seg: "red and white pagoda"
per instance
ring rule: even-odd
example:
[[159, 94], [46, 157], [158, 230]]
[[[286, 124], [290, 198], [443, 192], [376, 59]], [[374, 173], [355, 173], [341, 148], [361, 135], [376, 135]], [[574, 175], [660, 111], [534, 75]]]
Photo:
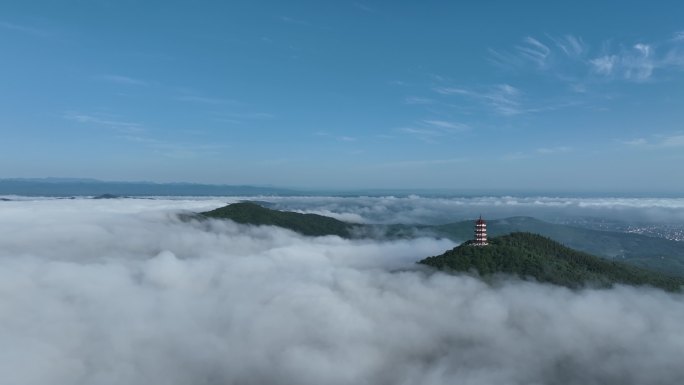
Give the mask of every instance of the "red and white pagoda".
[[476, 246], [484, 246], [488, 245], [487, 238], [486, 221], [480, 216], [478, 220], [476, 220], [475, 225], [475, 239], [472, 244]]

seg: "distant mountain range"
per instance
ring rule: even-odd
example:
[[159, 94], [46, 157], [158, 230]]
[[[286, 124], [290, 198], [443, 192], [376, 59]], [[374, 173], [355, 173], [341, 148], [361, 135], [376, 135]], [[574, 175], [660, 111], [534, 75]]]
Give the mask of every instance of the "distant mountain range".
[[280, 188], [270, 187], [198, 184], [190, 183], [121, 182], [110, 182], [91, 179], [59, 178], [43, 178], [41, 179], [0, 179], [0, 195], [43, 196], [59, 197], [78, 196], [101, 196], [106, 194], [116, 196], [243, 196], [266, 195], [302, 195], [302, 192]]
[[[488, 221], [489, 236], [503, 235], [518, 232], [527, 232], [539, 234], [561, 243], [566, 246], [613, 261], [619, 261], [635, 266], [672, 275], [684, 276], [684, 242], [678, 242], [636, 234], [602, 231], [549, 223], [530, 217], [513, 217]], [[473, 238], [473, 221], [464, 221], [441, 225], [408, 225], [404, 224], [386, 225], [370, 225], [349, 223], [321, 215], [282, 211], [270, 209], [253, 202], [241, 202], [199, 214], [199, 218], [229, 219], [239, 223], [257, 225], [273, 225], [289, 229], [309, 236], [335, 235], [346, 238], [369, 238], [384, 239], [413, 238], [421, 236], [443, 237], [456, 241], [463, 242]]]

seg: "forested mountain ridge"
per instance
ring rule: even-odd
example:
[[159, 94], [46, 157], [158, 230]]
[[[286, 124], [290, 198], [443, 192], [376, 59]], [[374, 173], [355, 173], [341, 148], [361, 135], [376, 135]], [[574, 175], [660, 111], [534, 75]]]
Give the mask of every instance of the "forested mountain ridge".
[[312, 236], [335, 235], [345, 238], [351, 238], [354, 225], [330, 217], [314, 214], [307, 214], [269, 209], [253, 202], [241, 202], [232, 204], [210, 211], [201, 213], [202, 216], [218, 219], [229, 219], [241, 224], [262, 225], [270, 225], [290, 229], [303, 235]]
[[[545, 222], [531, 217], [512, 217], [487, 221], [490, 236], [504, 235], [516, 232], [529, 232], [548, 237], [569, 247], [613, 261], [618, 261], [671, 275], [684, 276], [684, 243], [643, 235], [595, 230]], [[446, 238], [459, 242], [467, 241], [473, 237], [473, 221], [463, 221], [439, 225], [419, 225], [403, 224], [383, 225], [350, 223], [320, 215], [277, 210], [262, 206], [265, 203], [245, 201], [231, 204], [217, 209], [199, 214], [198, 218], [230, 219], [238, 223], [254, 225], [271, 225], [286, 228], [308, 236], [336, 235], [345, 238], [365, 238], [390, 239], [411, 238], [425, 236]]]
[[530, 233], [517, 232], [489, 239], [489, 246], [474, 246], [468, 241], [440, 255], [423, 259], [419, 263], [442, 270], [456, 272], [474, 272], [485, 278], [497, 274], [510, 274], [522, 278], [574, 288], [579, 288], [587, 285], [591, 286], [608, 287], [618, 283], [637, 286], [646, 285], [660, 288], [670, 291], [680, 291], [684, 282], [684, 278], [674, 277], [642, 269], [619, 262], [606, 260], [589, 254], [572, 249], [543, 236]]

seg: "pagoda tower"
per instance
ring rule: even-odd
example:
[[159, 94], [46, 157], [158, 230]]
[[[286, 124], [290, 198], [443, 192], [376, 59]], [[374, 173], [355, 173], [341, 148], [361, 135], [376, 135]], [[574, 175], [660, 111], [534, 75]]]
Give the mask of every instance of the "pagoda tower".
[[488, 245], [487, 238], [486, 221], [480, 216], [478, 220], [476, 220], [475, 225], [475, 239], [472, 245], [479, 246], [484, 246]]

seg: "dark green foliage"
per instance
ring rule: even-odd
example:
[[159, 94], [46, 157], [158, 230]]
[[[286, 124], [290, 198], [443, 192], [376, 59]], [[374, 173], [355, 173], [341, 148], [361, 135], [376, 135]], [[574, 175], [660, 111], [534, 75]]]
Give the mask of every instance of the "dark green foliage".
[[120, 196], [112, 194], [106, 193], [94, 197], [91, 199], [116, 199], [121, 198]]
[[[633, 265], [670, 274], [684, 275], [684, 243], [660, 238], [650, 237], [645, 235], [595, 230], [545, 222], [531, 217], [513, 217], [488, 221], [488, 232], [490, 236], [495, 236], [518, 232], [529, 232], [543, 235], [575, 249], [599, 256], [624, 262]], [[431, 227], [435, 234], [459, 241], [473, 239], [473, 221], [464, 221]]]
[[[609, 259], [605, 263], [618, 260], [631, 265], [672, 275], [684, 276], [684, 243], [640, 235], [585, 229], [564, 225], [552, 224], [528, 217], [514, 217], [488, 221], [488, 233], [494, 236], [517, 232], [528, 232], [540, 234], [553, 239], [575, 249]], [[185, 214], [180, 217], [185, 220], [206, 218], [229, 219], [239, 223], [257, 225], [272, 225], [286, 228], [308, 236], [336, 235], [345, 238], [407, 239], [421, 236], [445, 237], [458, 241], [473, 239], [474, 221], [466, 221], [434, 226], [428, 225], [365, 225], [348, 223], [324, 216], [274, 210], [263, 207], [267, 202], [241, 202], [197, 215]]]
[[550, 239], [536, 234], [519, 232], [490, 239], [490, 246], [480, 247], [471, 245], [467, 242], [439, 256], [429, 257], [419, 262], [439, 269], [464, 272], [475, 271], [483, 276], [501, 273], [516, 275], [522, 278], [533, 278], [540, 282], [545, 282], [573, 288], [578, 288], [588, 284], [607, 287], [617, 283], [633, 285], [649, 285], [671, 291], [679, 291], [684, 283], [684, 279], [672, 277], [641, 269], [622, 263], [610, 261], [568, 248]]
[[350, 239], [354, 225], [332, 218], [315, 214], [306, 214], [274, 210], [264, 207], [252, 202], [240, 202], [200, 214], [206, 217], [220, 219], [229, 219], [238, 223], [256, 225], [268, 225], [277, 226], [289, 229], [304, 235], [313, 236], [335, 235]]

